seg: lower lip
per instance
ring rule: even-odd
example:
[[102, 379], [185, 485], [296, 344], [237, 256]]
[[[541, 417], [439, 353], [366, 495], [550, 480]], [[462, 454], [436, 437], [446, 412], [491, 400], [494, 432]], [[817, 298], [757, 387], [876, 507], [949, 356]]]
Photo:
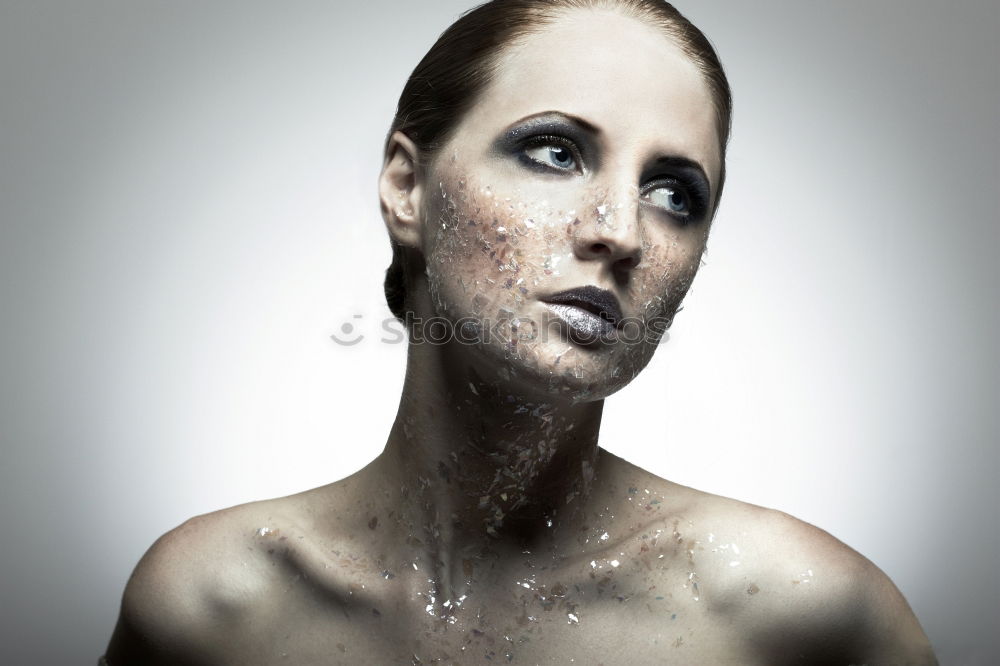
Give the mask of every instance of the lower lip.
[[614, 325], [606, 320], [586, 310], [572, 305], [553, 303], [545, 303], [548, 308], [561, 322], [567, 326], [570, 339], [574, 342], [586, 346], [614, 341], [616, 334], [616, 329]]

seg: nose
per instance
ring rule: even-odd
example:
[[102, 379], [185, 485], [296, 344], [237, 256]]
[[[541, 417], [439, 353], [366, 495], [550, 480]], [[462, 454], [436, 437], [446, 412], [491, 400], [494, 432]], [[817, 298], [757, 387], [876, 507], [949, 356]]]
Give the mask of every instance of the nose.
[[574, 253], [579, 259], [605, 261], [615, 273], [626, 273], [640, 264], [642, 256], [642, 239], [639, 221], [638, 190], [634, 186], [622, 189], [620, 196], [604, 198], [578, 218], [578, 222], [574, 221]]

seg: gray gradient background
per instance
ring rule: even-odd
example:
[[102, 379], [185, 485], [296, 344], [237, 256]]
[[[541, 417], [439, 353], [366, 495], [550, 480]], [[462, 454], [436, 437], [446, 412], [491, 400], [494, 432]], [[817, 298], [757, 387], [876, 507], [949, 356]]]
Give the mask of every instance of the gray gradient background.
[[[1, 651], [3, 664], [90, 664], [104, 650], [129, 571], [154, 538], [193, 514], [328, 483], [359, 468], [380, 450], [393, 415], [402, 378], [405, 346], [380, 344], [381, 278], [390, 256], [377, 208], [375, 186], [382, 140], [405, 77], [438, 33], [468, 4], [366, 2], [351, 11], [330, 3], [65, 1], [0, 1], [0, 373]], [[737, 105], [727, 188], [703, 269], [667, 343], [643, 376], [607, 404], [604, 445], [673, 481], [779, 508], [825, 528], [882, 566], [908, 597], [946, 664], [1000, 663], [1000, 529], [998, 525], [998, 268], [998, 5], [994, 2], [732, 2], [682, 2], [680, 6], [715, 42], [731, 78]], [[350, 349], [329, 340], [346, 320], [367, 337]]]

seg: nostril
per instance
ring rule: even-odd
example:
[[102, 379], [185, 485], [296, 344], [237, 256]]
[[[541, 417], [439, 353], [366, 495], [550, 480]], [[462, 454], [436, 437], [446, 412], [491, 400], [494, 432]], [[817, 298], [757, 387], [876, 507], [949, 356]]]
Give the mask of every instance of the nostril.
[[619, 259], [616, 263], [617, 267], [623, 270], [629, 270], [633, 269], [638, 266], [639, 262], [638, 258], [634, 256], [629, 256]]
[[611, 254], [612, 250], [609, 246], [603, 243], [596, 242], [590, 245], [590, 252], [595, 255], [607, 254]]

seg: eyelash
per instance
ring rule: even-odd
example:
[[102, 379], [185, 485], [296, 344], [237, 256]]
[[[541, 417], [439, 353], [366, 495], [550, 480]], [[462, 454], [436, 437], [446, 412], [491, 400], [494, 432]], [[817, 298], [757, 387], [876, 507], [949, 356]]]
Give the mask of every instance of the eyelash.
[[[537, 135], [526, 140], [520, 149], [519, 156], [526, 165], [533, 168], [540, 168], [546, 171], [560, 173], [582, 170], [583, 161], [580, 152], [574, 142], [569, 139], [555, 135]], [[565, 168], [559, 167], [550, 163], [538, 160], [527, 155], [528, 150], [541, 147], [561, 147], [569, 150], [576, 165], [576, 169]]]
[[[530, 168], [548, 173], [567, 173], [583, 171], [583, 160], [580, 151], [572, 140], [558, 135], [545, 134], [527, 138], [521, 145], [518, 156], [524, 164]], [[703, 201], [699, 189], [674, 176], [659, 176], [640, 189], [640, 197], [645, 198], [649, 193], [666, 186], [682, 194], [688, 209], [685, 213], [674, 211], [657, 204], [650, 203], [657, 208], [663, 210], [682, 226], [688, 226], [699, 222], [707, 208], [707, 202]], [[527, 155], [529, 149], [549, 146], [565, 148], [571, 152], [576, 168], [563, 168]]]
[[687, 212], [674, 211], [657, 204], [651, 204], [658, 208], [663, 209], [683, 226], [689, 225], [699, 221], [706, 206], [697, 193], [697, 189], [686, 184], [674, 177], [659, 177], [645, 186], [640, 192], [640, 197], [645, 198], [657, 189], [664, 188], [670, 189], [681, 194], [687, 206]]

